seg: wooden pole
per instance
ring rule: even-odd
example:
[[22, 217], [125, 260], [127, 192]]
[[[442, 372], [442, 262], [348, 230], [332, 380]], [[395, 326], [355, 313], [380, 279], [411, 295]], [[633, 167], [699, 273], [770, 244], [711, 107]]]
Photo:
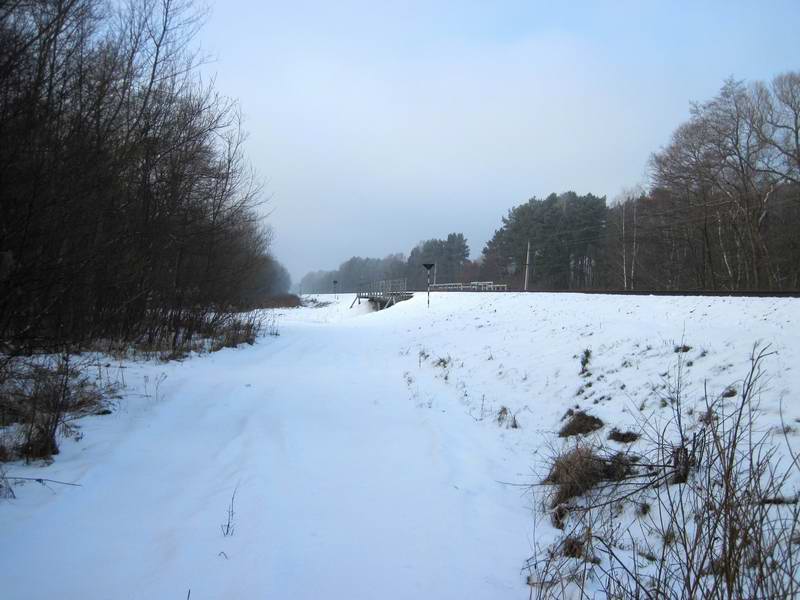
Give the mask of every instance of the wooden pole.
[[524, 284], [524, 291], [528, 291], [529, 274], [530, 252], [530, 242], [528, 239], [527, 248], [525, 265]]

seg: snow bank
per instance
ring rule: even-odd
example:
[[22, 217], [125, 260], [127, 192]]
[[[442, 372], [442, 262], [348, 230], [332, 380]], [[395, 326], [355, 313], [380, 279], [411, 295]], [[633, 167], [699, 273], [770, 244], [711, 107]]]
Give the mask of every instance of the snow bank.
[[[522, 567], [536, 541], [553, 534], [535, 524], [540, 502], [515, 484], [540, 480], [543, 456], [569, 407], [587, 408], [607, 424], [598, 436], [635, 422], [637, 414], [662, 411], [658, 392], [679, 354], [684, 361], [688, 398], [699, 401], [705, 381], [711, 390], [721, 390], [744, 376], [754, 342], [770, 343], [777, 354], [766, 364], [771, 380], [762, 397], [764, 427], [779, 426], [781, 402], [786, 420], [800, 419], [798, 356], [800, 303], [793, 299], [434, 293], [428, 310], [424, 293], [384, 311], [372, 312], [365, 302], [350, 309], [353, 295], [317, 297], [328, 305], [279, 311], [280, 336], [261, 339], [254, 346], [230, 349], [178, 363], [123, 363], [127, 390], [114, 415], [83, 419], [80, 440], [66, 440], [53, 465], [8, 464], [8, 473], [77, 482], [81, 487], [16, 485], [17, 499], [0, 503], [2, 598], [185, 598], [191, 588], [191, 598], [528, 598]], [[226, 538], [221, 531], [235, 489], [234, 534]], [[517, 419], [518, 429], [497, 418], [503, 408]], [[580, 359], [587, 348], [592, 356], [582, 376]]]

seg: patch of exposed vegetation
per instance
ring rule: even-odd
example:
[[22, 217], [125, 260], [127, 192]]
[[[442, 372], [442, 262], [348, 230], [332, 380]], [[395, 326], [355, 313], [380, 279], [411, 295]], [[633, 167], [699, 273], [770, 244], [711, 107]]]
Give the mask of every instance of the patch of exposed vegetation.
[[588, 434], [601, 428], [605, 425], [602, 420], [581, 410], [574, 410], [570, 409], [567, 414], [568, 418], [566, 423], [562, 427], [559, 432], [559, 437], [567, 437]]
[[631, 472], [632, 464], [631, 458], [622, 453], [616, 453], [608, 457], [600, 455], [595, 449], [588, 445], [579, 444], [572, 448], [561, 453], [554, 457], [548, 475], [542, 482], [554, 486], [554, 490], [550, 498], [550, 507], [554, 509], [577, 497], [582, 496], [602, 481], [619, 481]]
[[520, 427], [516, 415], [511, 413], [509, 409], [505, 406], [501, 406], [496, 419], [499, 425], [504, 426], [508, 428], [515, 429], [519, 429]]
[[591, 349], [587, 348], [582, 352], [580, 359], [580, 363], [581, 367], [580, 374], [585, 376], [588, 372], [589, 364], [591, 360], [592, 353]]
[[624, 432], [615, 427], [608, 435], [608, 439], [614, 441], [622, 443], [632, 443], [636, 441], [640, 438], [640, 434], [629, 430], [625, 431]]

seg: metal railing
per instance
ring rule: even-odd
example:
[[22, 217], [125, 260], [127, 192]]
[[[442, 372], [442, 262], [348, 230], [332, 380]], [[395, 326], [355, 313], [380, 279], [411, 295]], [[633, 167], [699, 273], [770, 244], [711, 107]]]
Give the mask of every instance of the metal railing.
[[358, 295], [363, 297], [374, 296], [385, 296], [395, 294], [402, 294], [407, 292], [407, 281], [404, 277], [399, 279], [382, 280], [360, 285], [358, 289]]
[[431, 291], [462, 291], [485, 292], [492, 292], [507, 291], [508, 287], [507, 284], [496, 284], [491, 281], [475, 281], [467, 284], [461, 283], [450, 283], [432, 284], [430, 287]]

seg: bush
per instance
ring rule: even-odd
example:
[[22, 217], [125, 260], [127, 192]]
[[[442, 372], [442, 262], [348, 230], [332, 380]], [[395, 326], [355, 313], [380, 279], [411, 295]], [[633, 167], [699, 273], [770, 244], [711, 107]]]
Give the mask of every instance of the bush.
[[16, 498], [12, 487], [6, 476], [5, 471], [0, 467], [0, 499], [11, 499]]
[[10, 360], [5, 363], [0, 381], [0, 404], [3, 408], [3, 425], [5, 432], [0, 448], [0, 462], [23, 458], [27, 460], [46, 459], [59, 452], [57, 440], [59, 432], [69, 430], [69, 421], [80, 416], [96, 412], [102, 408], [104, 396], [112, 391], [113, 385], [101, 390], [86, 373], [87, 365], [66, 353], [58, 357], [40, 357]]

